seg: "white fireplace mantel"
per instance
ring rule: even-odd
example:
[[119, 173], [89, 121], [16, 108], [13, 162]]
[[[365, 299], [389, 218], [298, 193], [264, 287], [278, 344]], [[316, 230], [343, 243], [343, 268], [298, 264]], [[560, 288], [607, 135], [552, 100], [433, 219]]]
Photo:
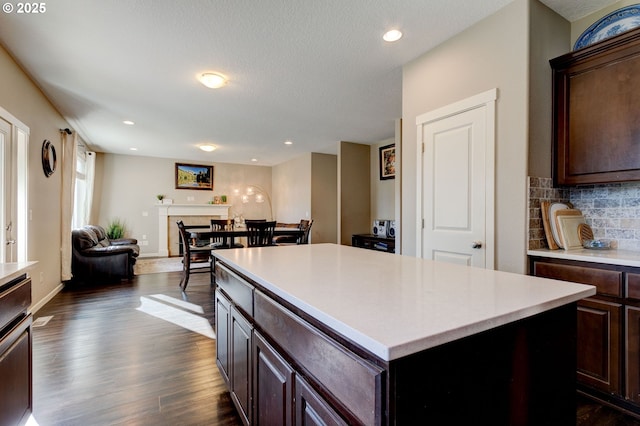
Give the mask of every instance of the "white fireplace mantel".
[[169, 239], [168, 230], [170, 225], [168, 222], [170, 216], [216, 216], [224, 219], [228, 218], [230, 206], [230, 204], [164, 204], [158, 205], [159, 221], [159, 230], [158, 234], [159, 246], [158, 252], [159, 256], [169, 256]]

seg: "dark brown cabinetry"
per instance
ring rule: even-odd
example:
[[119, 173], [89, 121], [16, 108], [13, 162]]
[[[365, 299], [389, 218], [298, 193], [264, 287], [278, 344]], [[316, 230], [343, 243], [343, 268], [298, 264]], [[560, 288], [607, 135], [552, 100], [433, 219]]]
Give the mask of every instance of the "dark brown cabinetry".
[[[380, 418], [374, 415], [382, 411], [380, 396], [382, 392], [380, 375], [382, 371], [344, 348], [261, 292], [231, 270], [216, 262], [216, 335], [217, 365], [229, 388], [232, 399], [245, 425], [346, 424], [342, 416], [352, 419], [355, 424], [380, 424]], [[340, 399], [329, 401], [303, 379], [305, 374], [312, 374], [317, 387]], [[293, 365], [304, 365], [306, 373], [296, 370]]]
[[577, 379], [583, 391], [640, 414], [640, 268], [568, 260], [531, 257], [531, 274], [538, 276], [593, 285], [597, 288], [597, 295], [578, 302], [577, 315]]
[[352, 237], [352, 246], [362, 248], [392, 253], [395, 253], [395, 238], [388, 238], [378, 237], [372, 234], [353, 234]]
[[222, 293], [218, 291], [216, 295], [216, 334], [217, 364], [229, 388], [231, 397], [244, 423], [252, 424], [251, 393], [251, 372], [252, 326]]
[[640, 152], [637, 148], [640, 137], [640, 121], [637, 114], [640, 109], [640, 30], [634, 30], [551, 60], [553, 76], [554, 179], [557, 185], [571, 185], [631, 181], [640, 180]]
[[0, 282], [0, 425], [15, 425], [24, 423], [32, 411], [32, 341], [31, 328], [32, 316], [26, 311], [31, 302], [31, 280], [25, 275], [5, 283]]

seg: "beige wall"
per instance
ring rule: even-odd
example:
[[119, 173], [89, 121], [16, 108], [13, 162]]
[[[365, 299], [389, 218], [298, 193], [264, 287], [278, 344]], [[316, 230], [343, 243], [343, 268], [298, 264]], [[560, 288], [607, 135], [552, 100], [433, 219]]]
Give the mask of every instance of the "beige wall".
[[338, 243], [338, 215], [337, 156], [328, 154], [313, 153], [311, 159], [311, 173], [312, 177], [311, 184], [311, 209], [314, 222], [311, 229], [311, 243]]
[[96, 161], [96, 183], [94, 201], [95, 221], [104, 227], [113, 217], [123, 219], [126, 223], [129, 236], [139, 239], [142, 256], [152, 256], [158, 254], [158, 215], [156, 194], [163, 194], [168, 198], [173, 199], [174, 204], [205, 204], [216, 195], [227, 195], [229, 204], [232, 204], [231, 215], [242, 215], [246, 219], [268, 218], [270, 214], [267, 202], [257, 204], [251, 199], [249, 203], [243, 205], [241, 198], [247, 185], [257, 185], [265, 189], [271, 196], [272, 167], [217, 163], [205, 163], [214, 165], [214, 187], [213, 191], [175, 189], [175, 162], [181, 160], [148, 157], [106, 154], [98, 154]]
[[552, 177], [552, 144], [553, 140], [552, 129], [552, 72], [549, 60], [566, 53], [570, 50], [569, 36], [570, 28], [570, 23], [538, 1], [531, 1], [531, 35], [529, 43], [530, 47], [530, 57], [529, 76], [530, 80], [529, 99], [529, 156], [528, 167], [530, 176], [541, 177]]
[[294, 223], [304, 219], [310, 218], [311, 212], [311, 177], [312, 173], [311, 166], [311, 153], [307, 153], [286, 162], [280, 164], [273, 167], [273, 188], [277, 188], [274, 194], [274, 209], [277, 221]]
[[371, 192], [370, 196], [371, 200], [370, 225], [375, 219], [390, 220], [395, 220], [395, 179], [380, 180], [380, 173], [379, 148], [388, 145], [395, 143], [395, 138], [391, 138], [380, 142], [371, 146], [370, 157], [371, 174], [370, 178], [371, 186]]
[[279, 221], [288, 222], [297, 222], [304, 218], [314, 220], [311, 232], [311, 243], [335, 243], [337, 239], [337, 159], [336, 155], [309, 153], [273, 167], [273, 187], [278, 189], [274, 197], [277, 211], [276, 217]]
[[[32, 277], [32, 298], [34, 306], [48, 297], [59, 287], [61, 274], [60, 259], [61, 236], [60, 232], [61, 214], [60, 201], [62, 160], [61, 156], [62, 150], [59, 129], [70, 127], [35, 84], [27, 76], [13, 60], [4, 48], [0, 47], [0, 106], [30, 128], [29, 144], [28, 207], [31, 215], [28, 225], [28, 260], [40, 262], [30, 273]], [[44, 139], [50, 140], [54, 145], [58, 154], [58, 169], [49, 179], [45, 177], [41, 164], [41, 150]]]
[[339, 156], [339, 173], [340, 215], [340, 233], [339, 244], [351, 245], [351, 238], [353, 234], [370, 233], [371, 204], [370, 199], [370, 145], [347, 142], [341, 142]]
[[416, 201], [412, 194], [416, 194], [416, 173], [417, 139], [416, 116], [493, 88], [498, 88], [496, 124], [496, 269], [523, 273], [526, 269], [526, 208], [528, 81], [528, 39], [529, 25], [527, 0], [516, 0], [496, 13], [408, 64], [403, 68], [403, 113], [402, 190], [403, 196], [402, 219], [402, 254], [412, 255], [416, 254]]

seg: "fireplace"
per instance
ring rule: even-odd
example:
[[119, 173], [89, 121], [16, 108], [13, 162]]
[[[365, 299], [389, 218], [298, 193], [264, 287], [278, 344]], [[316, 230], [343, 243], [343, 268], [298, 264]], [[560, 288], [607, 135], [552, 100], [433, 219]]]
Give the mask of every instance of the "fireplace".
[[[158, 237], [159, 241], [158, 254], [165, 257], [178, 254], [178, 230], [175, 221], [182, 220], [187, 224], [207, 224], [211, 218], [228, 218], [229, 212], [231, 205], [227, 204], [191, 204], [187, 205], [169, 204], [167, 205], [158, 205], [159, 219], [159, 228]], [[175, 245], [172, 250], [170, 249]]]

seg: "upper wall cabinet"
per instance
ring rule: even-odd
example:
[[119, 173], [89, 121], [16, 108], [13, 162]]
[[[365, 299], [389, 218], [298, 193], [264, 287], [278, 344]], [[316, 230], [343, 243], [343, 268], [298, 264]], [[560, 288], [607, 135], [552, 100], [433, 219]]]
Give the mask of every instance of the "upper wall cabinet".
[[557, 185], [573, 185], [630, 181], [640, 180], [640, 28], [550, 60], [553, 71], [553, 102], [554, 162], [553, 166], [554, 180]]

